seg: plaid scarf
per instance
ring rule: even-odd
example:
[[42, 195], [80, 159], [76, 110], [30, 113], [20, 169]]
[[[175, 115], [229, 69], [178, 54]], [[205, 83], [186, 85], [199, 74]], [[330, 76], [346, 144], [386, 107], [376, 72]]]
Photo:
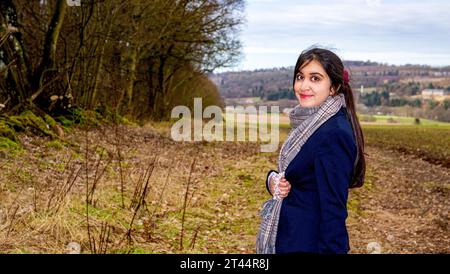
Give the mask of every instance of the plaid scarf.
[[280, 150], [278, 168], [280, 172], [284, 172], [289, 164], [298, 153], [303, 145], [314, 132], [325, 122], [339, 111], [342, 106], [346, 107], [343, 93], [336, 96], [330, 96], [323, 102], [319, 106], [306, 108], [298, 105], [289, 113], [291, 129], [285, 142]]
[[[279, 173], [284, 173], [287, 167], [301, 149], [311, 135], [324, 123], [338, 112], [342, 106], [346, 107], [343, 93], [336, 96], [330, 96], [323, 102], [319, 106], [306, 108], [298, 105], [289, 113], [291, 129], [285, 142], [280, 150], [278, 167]], [[256, 241], [256, 252], [259, 254], [274, 254], [279, 218], [282, 202], [282, 200], [274, 196], [263, 204], [261, 212], [261, 222]]]

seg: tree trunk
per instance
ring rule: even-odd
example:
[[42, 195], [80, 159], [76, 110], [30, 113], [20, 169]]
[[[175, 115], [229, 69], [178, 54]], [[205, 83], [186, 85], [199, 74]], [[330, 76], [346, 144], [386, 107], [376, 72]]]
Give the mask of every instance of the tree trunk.
[[50, 99], [52, 95], [64, 95], [64, 88], [61, 75], [56, 66], [56, 53], [58, 44], [58, 40], [65, 17], [67, 6], [67, 0], [57, 0], [55, 8], [46, 34], [42, 59], [38, 67], [34, 73], [32, 86], [33, 94], [30, 99], [39, 107], [49, 113], [59, 113], [64, 112], [69, 103], [64, 100], [59, 101], [54, 105]]
[[[97, 63], [94, 82], [94, 86], [93, 88], [91, 97], [89, 98], [88, 107], [88, 108], [92, 109], [95, 107], [97, 98], [98, 90], [100, 82], [101, 77], [100, 76], [102, 72], [102, 66], [104, 61], [105, 53], [106, 46], [108, 42], [107, 41], [99, 41], [102, 45], [100, 50], [98, 63]], [[111, 33], [114, 17], [109, 23], [107, 29], [107, 30], [106, 36], [108, 40], [111, 34]]]
[[136, 72], [138, 57], [137, 59], [138, 53], [138, 46], [132, 46], [129, 54], [127, 67], [128, 67], [127, 71], [128, 77], [124, 95], [120, 103], [120, 108], [122, 113], [129, 113], [131, 110], [131, 101], [132, 103], [134, 85], [136, 80]]
[[[16, 96], [10, 97], [10, 106], [22, 104], [26, 102], [30, 94], [30, 89], [31, 73], [29, 68], [31, 67], [27, 53], [22, 40], [22, 34], [19, 27], [21, 25], [17, 21], [17, 11], [14, 3], [10, 0], [0, 1], [0, 37], [5, 39], [0, 46], [0, 60], [7, 66], [12, 65], [9, 69], [8, 67], [7, 80], [6, 80], [12, 91]], [[6, 109], [11, 109], [8, 105]]]
[[64, 19], [66, 13], [67, 5], [67, 0], [57, 0], [56, 7], [54, 12], [46, 35], [42, 60], [38, 68], [35, 73], [34, 78], [34, 88], [39, 89], [43, 85], [42, 81], [41, 81], [46, 71], [53, 68], [55, 64], [56, 54], [58, 39]]
[[154, 95], [153, 108], [152, 115], [155, 120], [159, 121], [163, 119], [164, 114], [165, 110], [164, 105], [164, 93], [165, 87], [164, 82], [164, 73], [166, 62], [166, 58], [163, 56], [161, 56], [159, 62], [157, 78], [157, 84], [155, 88]]

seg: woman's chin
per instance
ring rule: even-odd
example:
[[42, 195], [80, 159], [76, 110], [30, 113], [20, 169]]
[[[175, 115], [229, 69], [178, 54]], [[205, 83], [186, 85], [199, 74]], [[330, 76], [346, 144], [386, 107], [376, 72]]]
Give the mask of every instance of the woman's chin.
[[313, 100], [300, 100], [300, 106], [303, 107], [312, 107], [316, 106], [315, 101]]

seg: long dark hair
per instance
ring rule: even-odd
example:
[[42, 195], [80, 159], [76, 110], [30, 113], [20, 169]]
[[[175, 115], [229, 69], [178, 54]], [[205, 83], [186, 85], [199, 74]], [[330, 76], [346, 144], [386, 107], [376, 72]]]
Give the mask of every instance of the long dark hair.
[[315, 47], [313, 47], [302, 52], [299, 57], [295, 66], [293, 85], [295, 84], [296, 76], [299, 70], [310, 62], [314, 60], [318, 61], [321, 64], [331, 80], [331, 84], [337, 92], [335, 95], [339, 94], [343, 94], [345, 98], [347, 114], [347, 118], [351, 124], [355, 136], [357, 147], [357, 159], [352, 179], [349, 186], [350, 188], [361, 187], [364, 183], [365, 171], [366, 169], [364, 147], [364, 138], [358, 118], [356, 114], [353, 92], [349, 82], [344, 80], [344, 66], [342, 61], [336, 54], [329, 50]]

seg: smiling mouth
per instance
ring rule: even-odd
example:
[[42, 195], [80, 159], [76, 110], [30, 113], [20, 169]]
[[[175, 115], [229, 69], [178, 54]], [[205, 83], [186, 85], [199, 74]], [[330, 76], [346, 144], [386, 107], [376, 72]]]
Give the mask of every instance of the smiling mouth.
[[300, 98], [302, 99], [306, 99], [311, 98], [315, 95], [300, 94]]

